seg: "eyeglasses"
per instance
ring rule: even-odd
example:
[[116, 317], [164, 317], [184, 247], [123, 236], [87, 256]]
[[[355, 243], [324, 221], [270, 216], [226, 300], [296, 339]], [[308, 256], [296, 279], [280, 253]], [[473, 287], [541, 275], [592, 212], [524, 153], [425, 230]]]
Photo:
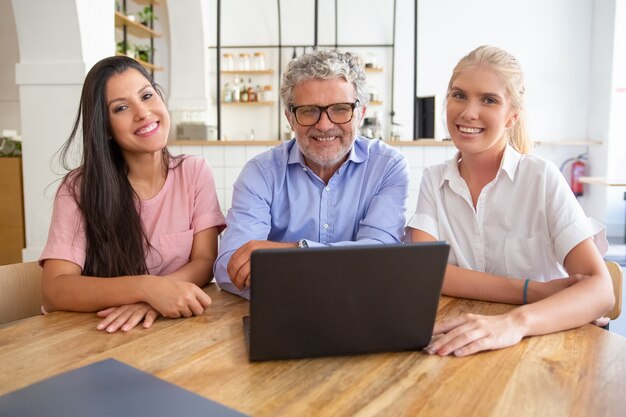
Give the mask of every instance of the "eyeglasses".
[[307, 105], [299, 106], [291, 106], [290, 110], [295, 116], [297, 122], [302, 126], [312, 126], [318, 123], [324, 111], [332, 123], [339, 124], [344, 124], [349, 122], [352, 120], [356, 106], [358, 105], [359, 101], [358, 100], [353, 103], [337, 103], [326, 106]]

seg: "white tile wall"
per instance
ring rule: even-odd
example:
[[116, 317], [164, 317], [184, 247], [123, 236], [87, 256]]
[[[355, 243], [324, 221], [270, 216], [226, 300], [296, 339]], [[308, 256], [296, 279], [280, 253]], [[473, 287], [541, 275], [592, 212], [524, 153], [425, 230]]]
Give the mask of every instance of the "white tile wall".
[[[248, 160], [271, 148], [264, 146], [169, 146], [170, 151], [174, 154], [182, 153], [192, 155], [197, 155], [205, 158], [214, 172], [217, 196], [225, 215], [232, 202], [232, 186], [244, 165]], [[444, 162], [454, 156], [456, 149], [452, 146], [398, 146], [397, 149], [407, 156], [410, 174], [409, 185], [409, 198], [407, 204], [407, 209], [410, 217], [415, 211], [423, 169], [428, 166]], [[574, 157], [586, 151], [586, 146], [563, 146], [541, 145], [536, 147], [533, 153], [553, 161], [558, 167], [566, 158]]]
[[246, 156], [246, 146], [231, 146], [224, 148], [224, 167], [237, 167], [242, 168], [247, 161]]

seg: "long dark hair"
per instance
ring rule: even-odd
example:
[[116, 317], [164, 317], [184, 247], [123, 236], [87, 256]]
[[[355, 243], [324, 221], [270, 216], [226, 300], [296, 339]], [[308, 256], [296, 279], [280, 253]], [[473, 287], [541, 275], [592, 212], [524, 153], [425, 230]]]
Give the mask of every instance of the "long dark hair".
[[[130, 69], [136, 70], [144, 76], [162, 99], [162, 94], [159, 87], [144, 68], [133, 59], [123, 56], [115, 56], [101, 60], [88, 72], [83, 86], [77, 115], [70, 136], [63, 146], [60, 155], [61, 164], [69, 170], [68, 156], [70, 149], [77, 141], [77, 131], [81, 126], [82, 136], [82, 156], [80, 166], [69, 173], [63, 180], [77, 204], [83, 216], [86, 238], [86, 256], [83, 274], [88, 276], [105, 277], [147, 274], [145, 254], [150, 245], [143, 228], [140, 216], [140, 200], [127, 179], [128, 167], [119, 146], [112, 137], [106, 99], [106, 85], [111, 76], [122, 73]], [[163, 151], [164, 165], [168, 167], [171, 156], [165, 147]]]

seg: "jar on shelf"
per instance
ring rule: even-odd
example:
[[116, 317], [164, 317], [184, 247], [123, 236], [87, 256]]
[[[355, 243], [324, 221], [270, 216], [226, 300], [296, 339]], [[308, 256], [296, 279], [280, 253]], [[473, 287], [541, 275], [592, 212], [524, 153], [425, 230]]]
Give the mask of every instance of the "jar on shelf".
[[262, 52], [255, 52], [254, 54], [253, 65], [253, 69], [261, 71], [266, 69], [265, 58], [265, 54]]
[[379, 102], [380, 100], [380, 95], [378, 91], [375, 87], [371, 87], [371, 85], [368, 89], [368, 94], [370, 103], [371, 102]]
[[240, 53], [239, 55], [238, 66], [238, 70], [243, 71], [249, 71], [251, 67], [250, 62], [250, 57], [248, 53]]
[[377, 68], [378, 66], [377, 62], [377, 58], [374, 54], [370, 53], [366, 53], [364, 57], [364, 64], [365, 68]]
[[234, 59], [233, 55], [229, 53], [225, 53], [224, 55], [223, 53], [222, 66], [222, 70], [225, 71], [232, 71], [235, 69], [234, 64]]
[[269, 102], [273, 100], [272, 86], [270, 85], [265, 85], [262, 90], [261, 97], [260, 101], [267, 102]]

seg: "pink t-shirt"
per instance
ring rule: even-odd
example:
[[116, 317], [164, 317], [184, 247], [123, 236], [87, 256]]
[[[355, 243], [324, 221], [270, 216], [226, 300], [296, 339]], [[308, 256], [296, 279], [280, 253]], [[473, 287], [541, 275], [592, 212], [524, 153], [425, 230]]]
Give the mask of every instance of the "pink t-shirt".
[[[145, 258], [149, 274], [160, 276], [174, 272], [189, 262], [194, 234], [212, 227], [217, 227], [220, 233], [225, 227], [225, 219], [222, 213], [217, 199], [213, 174], [206, 161], [200, 157], [186, 156], [179, 166], [169, 171], [163, 188], [151, 199], [142, 201], [141, 219], [148, 239], [152, 247]], [[63, 184], [59, 189], [55, 201], [47, 243], [39, 260], [41, 262], [47, 259], [61, 259], [77, 264], [83, 269], [86, 256], [86, 240], [82, 215], [74, 199], [70, 194], [67, 185]]]

